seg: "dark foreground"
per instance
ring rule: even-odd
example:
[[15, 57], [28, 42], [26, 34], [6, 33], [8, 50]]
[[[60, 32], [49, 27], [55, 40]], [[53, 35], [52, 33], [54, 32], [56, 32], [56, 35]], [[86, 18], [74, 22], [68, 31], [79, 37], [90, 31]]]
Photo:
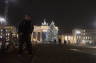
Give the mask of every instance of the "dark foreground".
[[70, 46], [63, 46], [53, 45], [55, 46], [51, 45], [41, 45], [33, 47], [33, 55], [32, 56], [25, 53], [20, 56], [17, 55], [17, 50], [12, 51], [10, 52], [4, 53], [0, 53], [0, 63], [96, 63], [96, 56], [94, 55], [84, 53], [80, 52], [78, 52], [70, 50], [72, 47]]

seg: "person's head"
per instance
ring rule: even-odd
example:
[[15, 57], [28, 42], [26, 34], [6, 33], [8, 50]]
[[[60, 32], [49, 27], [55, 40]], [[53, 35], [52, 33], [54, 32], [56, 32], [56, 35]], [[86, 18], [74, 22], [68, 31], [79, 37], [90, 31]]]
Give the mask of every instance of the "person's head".
[[29, 14], [26, 14], [24, 17], [25, 20], [31, 20], [32, 18], [33, 17]]

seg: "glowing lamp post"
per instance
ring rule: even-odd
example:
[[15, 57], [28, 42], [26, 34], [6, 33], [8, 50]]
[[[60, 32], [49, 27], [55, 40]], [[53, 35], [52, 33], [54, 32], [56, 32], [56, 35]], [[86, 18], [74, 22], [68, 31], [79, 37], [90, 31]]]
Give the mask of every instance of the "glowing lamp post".
[[0, 17], [0, 22], [1, 24], [6, 23], [6, 19], [2, 17]]

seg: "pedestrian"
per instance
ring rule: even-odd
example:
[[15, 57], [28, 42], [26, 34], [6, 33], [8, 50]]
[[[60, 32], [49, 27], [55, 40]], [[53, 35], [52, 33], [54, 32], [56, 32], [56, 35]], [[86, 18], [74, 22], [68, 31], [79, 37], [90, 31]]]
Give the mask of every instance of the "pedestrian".
[[64, 45], [67, 45], [67, 41], [65, 39], [64, 41]]
[[61, 39], [59, 37], [59, 43], [61, 46]]
[[22, 54], [23, 50], [23, 45], [25, 44], [26, 45], [26, 49], [27, 49], [29, 54], [32, 54], [32, 49], [31, 36], [32, 33], [34, 28], [33, 24], [32, 17], [30, 14], [26, 14], [24, 17], [24, 18], [19, 24], [18, 28], [19, 40], [19, 54]]

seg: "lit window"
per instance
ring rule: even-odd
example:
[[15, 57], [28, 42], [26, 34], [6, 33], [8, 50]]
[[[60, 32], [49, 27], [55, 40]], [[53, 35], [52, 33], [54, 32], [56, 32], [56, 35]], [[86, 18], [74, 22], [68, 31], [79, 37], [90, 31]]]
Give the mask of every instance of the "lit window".
[[1, 35], [0, 38], [3, 38]]
[[86, 38], [87, 39], [88, 39], [87, 35]]

